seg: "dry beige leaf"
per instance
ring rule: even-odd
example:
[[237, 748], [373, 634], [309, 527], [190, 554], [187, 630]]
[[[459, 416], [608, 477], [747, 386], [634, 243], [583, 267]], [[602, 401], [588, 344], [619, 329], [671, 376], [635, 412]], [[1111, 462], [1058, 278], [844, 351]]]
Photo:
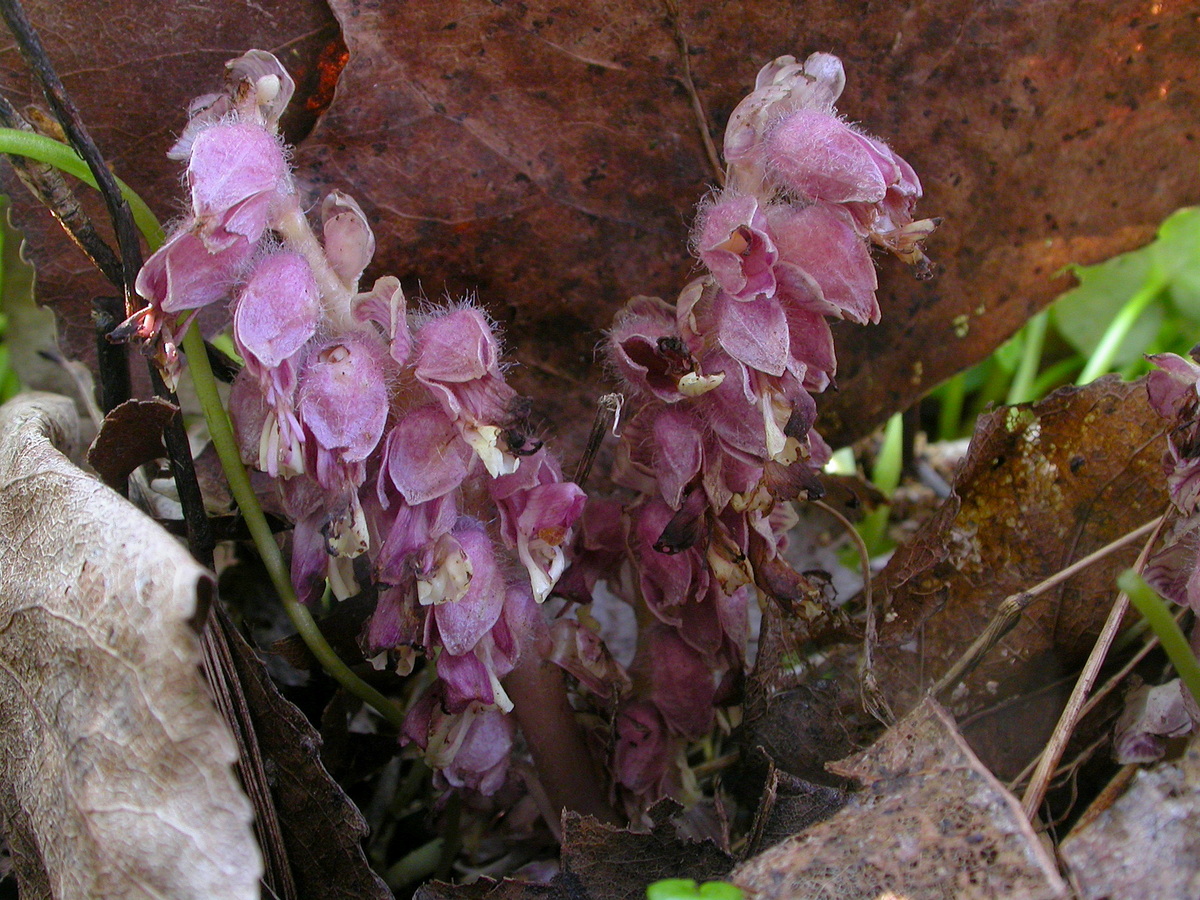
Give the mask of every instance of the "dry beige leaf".
[[1200, 743], [1193, 739], [1185, 756], [1177, 763], [1164, 763], [1138, 773], [1129, 788], [1109, 808], [1086, 818], [1063, 842], [1059, 850], [1084, 900], [1137, 900], [1150, 897], [1160, 900], [1183, 900], [1200, 896], [1200, 833], [1195, 826], [1200, 816]]
[[933, 700], [926, 700], [868, 750], [829, 766], [837, 773], [858, 780], [865, 788], [836, 814], [753, 858], [734, 870], [730, 878], [753, 900], [866, 900], [895, 895], [911, 900], [968, 900], [1003, 897], [1013, 900], [1056, 900], [1065, 896], [1065, 886], [1021, 811], [1018, 803], [980, 763], [963, 740], [950, 716]]
[[257, 898], [262, 863], [250, 829], [251, 809], [232, 775], [235, 746], [208, 697], [199, 672], [200, 649], [196, 628], [211, 584], [208, 575], [171, 536], [100, 482], [73, 466], [58, 448], [69, 447], [79, 426], [71, 402], [52, 394], [21, 395], [0, 410], [0, 811], [23, 898]]

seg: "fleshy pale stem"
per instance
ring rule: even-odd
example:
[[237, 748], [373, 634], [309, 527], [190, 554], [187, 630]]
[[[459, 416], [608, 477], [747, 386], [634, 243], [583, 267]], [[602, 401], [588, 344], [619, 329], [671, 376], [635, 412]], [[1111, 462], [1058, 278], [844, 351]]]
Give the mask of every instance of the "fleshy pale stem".
[[602, 822], [617, 824], [618, 820], [605, 795], [605, 781], [593, 762], [568, 700], [562, 671], [558, 666], [538, 653], [531, 642], [527, 642], [515, 669], [503, 681], [503, 686], [514, 702], [514, 713], [527, 742], [543, 787], [556, 813], [566, 810], [594, 816]]

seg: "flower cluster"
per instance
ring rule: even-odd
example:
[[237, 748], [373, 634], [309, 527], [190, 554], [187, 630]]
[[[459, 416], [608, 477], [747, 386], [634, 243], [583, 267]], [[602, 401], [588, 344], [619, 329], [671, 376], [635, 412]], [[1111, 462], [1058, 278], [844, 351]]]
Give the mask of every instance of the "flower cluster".
[[1147, 581], [1172, 602], [1200, 611], [1200, 364], [1170, 353], [1149, 357], [1159, 368], [1148, 375], [1147, 386], [1150, 403], [1157, 413], [1172, 423], [1164, 465], [1170, 498], [1179, 515], [1164, 548], [1148, 560], [1144, 575]]
[[[726, 187], [701, 205], [691, 240], [706, 273], [685, 287], [674, 305], [649, 297], [636, 297], [618, 314], [608, 339], [611, 364], [642, 404], [621, 439], [616, 480], [639, 496], [624, 508], [593, 500], [585, 514], [578, 569], [563, 586], [578, 585], [579, 600], [621, 554], [629, 570], [624, 578], [607, 577], [614, 592], [650, 611], [652, 623], [642, 631], [633, 671], [634, 691], [617, 716], [614, 769], [619, 784], [641, 799], [671, 790], [679, 742], [705, 735], [741, 671], [746, 637], [746, 609], [754, 589], [793, 606], [814, 600], [811, 586], [779, 556], [794, 515], [788, 500], [820, 495], [816, 472], [828, 459], [829, 449], [812, 427], [817, 413], [812, 395], [834, 382], [835, 354], [828, 318], [871, 324], [880, 318], [870, 244], [887, 249], [928, 274], [920, 244], [937, 223], [911, 216], [922, 187], [911, 167], [886, 145], [842, 121], [833, 106], [844, 86], [843, 66], [835, 56], [817, 52], [802, 63], [784, 56], [761, 69], [754, 90], [734, 111], [725, 133]], [[588, 535], [608, 535], [608, 542], [587, 543]]]
[[[1200, 364], [1169, 352], [1148, 357], [1159, 367], [1147, 375], [1148, 398], [1153, 409], [1171, 424], [1163, 466], [1170, 499], [1178, 514], [1161, 549], [1149, 558], [1143, 572], [1146, 581], [1170, 601], [1200, 612]], [[1164, 756], [1167, 739], [1192, 733], [1200, 721], [1200, 712], [1187, 687], [1177, 678], [1157, 686], [1143, 686], [1126, 697], [1124, 711], [1115, 729], [1113, 756], [1122, 764], [1151, 762]], [[1199, 346], [1191, 351], [1194, 358], [1200, 351]]]
[[364, 292], [357, 286], [376, 246], [368, 220], [354, 199], [335, 191], [320, 204], [321, 240], [315, 236], [300, 205], [277, 125], [293, 84], [274, 57], [254, 50], [231, 64], [227, 91], [198, 100], [173, 156], [186, 161], [191, 211], [143, 268], [136, 286], [149, 305], [136, 318], [143, 336], [158, 338], [166, 370], [178, 368], [177, 339], [197, 310], [229, 303], [234, 344], [246, 363], [231, 388], [230, 410], [243, 460], [273, 477], [283, 507], [293, 522], [291, 576], [300, 601], [313, 602], [328, 584], [340, 599], [355, 593], [367, 573], [380, 598], [364, 638], [369, 654], [391, 656], [407, 672], [420, 654], [435, 660], [437, 682], [410, 710], [404, 731], [451, 784], [493, 792], [503, 781], [512, 744], [511, 701], [501, 685], [538, 622], [535, 604], [545, 600], [565, 566], [564, 550], [586, 499], [577, 485], [563, 481], [557, 461], [522, 429], [521, 400], [503, 378], [496, 332], [484, 313], [468, 304], [412, 315], [397, 279], [385, 275]]

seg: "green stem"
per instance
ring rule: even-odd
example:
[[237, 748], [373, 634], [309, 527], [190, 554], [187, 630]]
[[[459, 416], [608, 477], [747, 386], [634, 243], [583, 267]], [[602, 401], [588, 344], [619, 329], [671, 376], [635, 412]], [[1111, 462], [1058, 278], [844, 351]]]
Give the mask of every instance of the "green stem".
[[[220, 399], [200, 331], [193, 325], [182, 340], [192, 378], [211, 436], [232, 491], [272, 581], [294, 626], [318, 662], [345, 689], [373, 707], [398, 729], [403, 725], [404, 713], [398, 706], [358, 677], [335, 653], [324, 638], [308, 610], [296, 598], [289, 574], [241, 460], [229, 420]], [[45, 137], [14, 129], [0, 128], [0, 152], [32, 158], [60, 169], [95, 187], [96, 182], [83, 160], [69, 146]], [[165, 242], [165, 234], [149, 206], [131, 189], [118, 179], [118, 184], [133, 213], [135, 223], [153, 252]]]
[[1006, 405], [1013, 405], [1030, 401], [1037, 398], [1032, 389], [1040, 364], [1048, 323], [1048, 312], [1043, 310], [1028, 321], [1024, 329], [1024, 341], [1021, 358], [1006, 398]]
[[[10, 128], [0, 128], [0, 153], [22, 156], [48, 164], [78, 178], [93, 187], [97, 187], [95, 179], [82, 158], [70, 146], [45, 136]], [[129, 202], [135, 223], [153, 251], [165, 241], [165, 234], [153, 213], [142, 199], [121, 180], [116, 180], [124, 198]]]
[[407, 854], [387, 869], [384, 875], [384, 880], [393, 891], [397, 891], [406, 886], [427, 880], [436, 870], [441, 860], [446, 842], [445, 838], [437, 837]]
[[977, 420], [989, 404], [999, 404], [1007, 394], [1007, 388], [1011, 381], [1011, 373], [993, 356], [987, 358], [983, 363], [984, 380], [973, 401], [970, 414], [972, 422]]
[[1200, 666], [1186, 639], [1165, 603], [1135, 570], [1127, 570], [1118, 577], [1118, 586], [1129, 595], [1131, 601], [1153, 629], [1176, 671], [1196, 701], [1200, 704]]
[[960, 436], [962, 429], [962, 419], [964, 403], [966, 392], [966, 381], [965, 374], [960, 372], [944, 384], [940, 395], [941, 404], [939, 409], [938, 426], [939, 439], [944, 441], [953, 440]]
[[[876, 458], [872, 473], [872, 483], [889, 499], [900, 483], [903, 460], [903, 449], [904, 435], [902, 414], [896, 414], [890, 418], [885, 429], [884, 439]], [[890, 512], [890, 505], [881, 505], [866, 516], [857, 527], [871, 557], [885, 550], [885, 540]]]
[[1079, 355], [1074, 355], [1056, 363], [1048, 368], [1037, 377], [1031, 389], [1032, 397], [1041, 398], [1049, 394], [1053, 389], [1065, 384], [1074, 371], [1083, 367], [1085, 360]]
[[193, 325], [186, 333], [183, 343], [196, 393], [206, 419], [212, 441], [220, 459], [232, 492], [274, 586], [294, 627], [323, 668], [345, 689], [373, 707], [398, 729], [403, 725], [404, 714], [401, 709], [357, 676], [335, 653], [324, 638], [308, 609], [298, 602], [288, 571], [265, 516], [253, 491], [248, 474], [242, 462], [227, 414], [222, 405], [199, 330]]
[[1081, 386], [1087, 384], [1109, 371], [1113, 360], [1128, 334], [1141, 315], [1149, 305], [1159, 294], [1163, 286], [1161, 278], [1152, 278], [1125, 304], [1109, 325], [1076, 383]]

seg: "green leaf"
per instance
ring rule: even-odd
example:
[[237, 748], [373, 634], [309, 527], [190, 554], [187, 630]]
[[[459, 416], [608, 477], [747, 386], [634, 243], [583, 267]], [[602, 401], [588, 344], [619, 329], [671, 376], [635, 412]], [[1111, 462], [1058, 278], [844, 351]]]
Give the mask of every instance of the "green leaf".
[[693, 879], [664, 879], [650, 884], [647, 888], [647, 900], [692, 900], [699, 896], [697, 884]]
[[1156, 270], [1166, 285], [1174, 305], [1191, 323], [1200, 323], [1200, 207], [1188, 207], [1173, 213], [1161, 226], [1157, 239], [1152, 245]]
[[734, 885], [720, 881], [707, 882], [698, 887], [693, 879], [666, 879], [653, 883], [647, 887], [647, 900], [743, 900], [743, 891]]
[[[1089, 357], [1094, 353], [1109, 325], [1129, 300], [1137, 295], [1150, 281], [1158, 267], [1152, 244], [1092, 266], [1076, 266], [1071, 268], [1081, 284], [1061, 296], [1053, 308], [1055, 326], [1062, 337], [1083, 356]], [[1117, 367], [1127, 365], [1140, 357], [1145, 347], [1155, 338], [1165, 315], [1160, 303], [1149, 306], [1133, 325], [1118, 348], [1111, 364]]]

